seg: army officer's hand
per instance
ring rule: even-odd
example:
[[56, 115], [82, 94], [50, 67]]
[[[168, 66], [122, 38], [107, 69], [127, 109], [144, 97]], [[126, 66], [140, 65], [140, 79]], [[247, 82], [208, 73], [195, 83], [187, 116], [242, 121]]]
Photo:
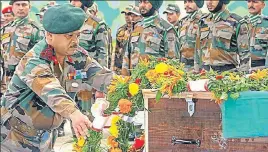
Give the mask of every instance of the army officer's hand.
[[88, 131], [88, 129], [92, 127], [92, 125], [87, 116], [83, 115], [79, 110], [77, 110], [73, 113], [72, 113], [70, 117], [74, 131], [76, 135], [76, 137], [80, 137], [81, 136], [85, 137], [87, 135]]

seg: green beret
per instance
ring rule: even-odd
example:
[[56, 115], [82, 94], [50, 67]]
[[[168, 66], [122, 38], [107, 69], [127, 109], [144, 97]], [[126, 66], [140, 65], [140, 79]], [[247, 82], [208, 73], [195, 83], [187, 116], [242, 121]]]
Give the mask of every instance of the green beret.
[[223, 1], [224, 4], [229, 4], [230, 0], [220, 0]]
[[26, 1], [30, 2], [30, 0], [11, 0], [9, 3], [9, 5], [13, 5], [14, 2], [19, 1]]
[[45, 13], [43, 19], [43, 26], [45, 30], [51, 33], [58, 34], [63, 34], [68, 33], [79, 30], [82, 26], [83, 25], [86, 18], [86, 15], [82, 9], [74, 6], [70, 4], [62, 4], [64, 5], [60, 5], [54, 6], [48, 9]]
[[92, 6], [94, 2], [94, 0], [81, 0], [81, 2], [83, 5], [84, 6], [88, 8]]
[[161, 6], [163, 4], [163, 0], [149, 0], [149, 1], [154, 9], [158, 10]]
[[194, 0], [194, 1], [199, 8], [202, 8], [204, 4], [204, 0]]

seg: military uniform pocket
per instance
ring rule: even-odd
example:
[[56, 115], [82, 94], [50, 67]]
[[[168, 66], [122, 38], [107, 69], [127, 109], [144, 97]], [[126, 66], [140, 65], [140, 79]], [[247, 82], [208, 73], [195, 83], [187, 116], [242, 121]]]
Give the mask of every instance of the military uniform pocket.
[[132, 37], [131, 38], [131, 42], [133, 43], [138, 42], [139, 38], [139, 36], [134, 36]]
[[268, 34], [256, 34], [255, 37], [255, 44], [260, 45], [264, 47], [267, 47], [268, 43]]
[[82, 80], [67, 80], [66, 83], [66, 92], [78, 92], [80, 89], [82, 82]]
[[81, 31], [79, 39], [86, 40], [84, 41], [88, 41], [92, 40], [93, 36], [93, 33], [90, 31], [86, 30], [82, 32]]
[[204, 30], [206, 31], [201, 31], [200, 38], [201, 47], [200, 45], [201, 49], [202, 49], [206, 47], [207, 47], [208, 39], [210, 31], [208, 30]]
[[227, 49], [228, 51], [230, 48], [231, 42], [231, 38], [233, 34], [232, 32], [220, 31], [222, 30], [218, 31], [217, 36], [218, 43], [217, 41], [216, 43], [217, 47], [221, 48], [225, 50]]
[[[155, 52], [159, 52], [160, 48], [160, 44], [161, 40], [160, 38], [151, 37], [147, 42], [147, 46], [154, 50]], [[153, 53], [151, 52], [150, 51], [146, 49], [145, 52], [149, 53]]]
[[[1, 46], [2, 44], [1, 49], [1, 53], [2, 51], [6, 51], [7, 48], [8, 50], [8, 46], [10, 42], [11, 38], [9, 36], [7, 37], [1, 36], [4, 38], [2, 39], [1, 37], [1, 44], [2, 42]], [[5, 50], [2, 50], [3, 49]]]

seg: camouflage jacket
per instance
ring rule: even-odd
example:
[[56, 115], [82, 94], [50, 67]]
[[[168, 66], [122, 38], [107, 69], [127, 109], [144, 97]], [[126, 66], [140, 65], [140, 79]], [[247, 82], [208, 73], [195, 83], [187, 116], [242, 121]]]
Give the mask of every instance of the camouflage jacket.
[[151, 16], [143, 19], [142, 26], [139, 26], [131, 33], [130, 40], [131, 45], [130, 46], [129, 51], [125, 53], [124, 57], [123, 62], [122, 72], [130, 74], [128, 70], [134, 68], [137, 64], [140, 58], [141, 57], [145, 55], [152, 55], [158, 57], [160, 57], [179, 58], [179, 54], [178, 49], [179, 46], [178, 41], [174, 27], [169, 23], [160, 17], [158, 13], [157, 13], [153, 16]]
[[97, 61], [103, 66], [108, 67], [108, 56], [110, 44], [109, 43], [110, 37], [109, 39], [109, 34], [108, 30], [109, 30], [108, 26], [100, 19], [95, 16], [91, 15], [88, 15], [88, 19], [86, 20], [84, 25], [82, 26], [80, 35], [79, 40], [79, 45], [88, 51], [89, 55]]
[[195, 70], [199, 70], [202, 65], [219, 66], [229, 65], [233, 65], [237, 67], [239, 71], [248, 71], [250, 68], [250, 53], [248, 43], [249, 38], [248, 37], [248, 28], [246, 23], [241, 20], [242, 18], [236, 14], [232, 14], [227, 10], [214, 14], [210, 13], [200, 20], [196, 45], [195, 60]]
[[17, 19], [11, 22], [2, 28], [1, 29], [1, 54], [3, 54], [5, 68], [8, 68], [13, 71], [15, 70], [15, 67], [19, 62], [22, 57], [37, 43], [44, 37], [44, 34], [40, 26], [37, 25], [37, 23], [29, 19], [29, 17], [26, 17], [22, 19]]
[[116, 45], [114, 53], [113, 52], [112, 68], [115, 72], [116, 70], [118, 74], [122, 74], [121, 73], [123, 58], [125, 51], [127, 42], [131, 31], [131, 27], [128, 27], [126, 23], [125, 25], [121, 26], [118, 30], [116, 36]]
[[181, 58], [191, 59], [192, 60], [194, 59], [194, 55], [196, 40], [197, 32], [198, 28], [198, 24], [203, 14], [202, 14], [201, 10], [198, 10], [193, 13], [188, 15], [180, 20], [179, 39], [180, 42], [182, 42], [184, 43], [181, 43], [180, 48]]
[[107, 88], [113, 76], [113, 73], [105, 68], [101, 67], [95, 60], [89, 57], [87, 52], [83, 48], [79, 47], [75, 53], [71, 56], [66, 57], [64, 63], [62, 71], [56, 58], [53, 48], [46, 43], [44, 39], [31, 50], [23, 57], [16, 69], [15, 73], [1, 102], [1, 106], [9, 110], [11, 114], [29, 125], [37, 129], [49, 130], [58, 127], [64, 118], [68, 118], [74, 111], [78, 109], [74, 101], [78, 101], [80, 107], [84, 110], [89, 110], [89, 106], [92, 95], [92, 89], [93, 89], [103, 92], [107, 92]]
[[266, 16], [260, 15], [256, 15], [254, 16], [247, 16], [243, 19], [248, 23], [249, 31], [250, 43], [251, 59], [254, 60], [266, 59], [267, 65], [268, 63], [268, 40], [268, 17]]

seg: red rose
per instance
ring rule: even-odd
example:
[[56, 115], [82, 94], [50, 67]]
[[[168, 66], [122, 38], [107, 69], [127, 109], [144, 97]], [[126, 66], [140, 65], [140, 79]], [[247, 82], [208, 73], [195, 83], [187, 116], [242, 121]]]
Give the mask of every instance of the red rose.
[[137, 84], [140, 85], [142, 79], [138, 78], [135, 80], [136, 85]]
[[136, 137], [134, 144], [133, 143], [133, 148], [137, 150], [142, 148], [144, 145], [145, 141], [141, 139], [137, 138]]

